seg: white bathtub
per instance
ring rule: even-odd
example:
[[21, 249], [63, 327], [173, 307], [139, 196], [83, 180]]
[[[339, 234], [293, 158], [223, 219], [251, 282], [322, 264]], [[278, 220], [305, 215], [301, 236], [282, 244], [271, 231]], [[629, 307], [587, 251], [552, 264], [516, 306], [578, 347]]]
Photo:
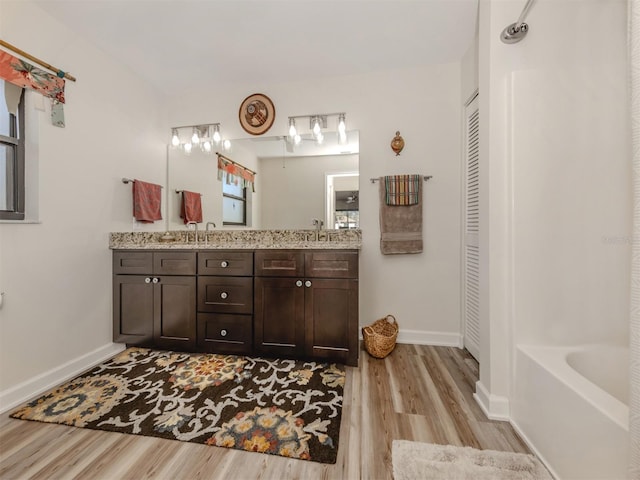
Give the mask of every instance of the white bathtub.
[[517, 347], [514, 396], [511, 408], [512, 421], [516, 427], [537, 452], [558, 479], [625, 479], [629, 456], [628, 395], [629, 369], [629, 352], [623, 347], [596, 345], [564, 347], [527, 346], [522, 345]]

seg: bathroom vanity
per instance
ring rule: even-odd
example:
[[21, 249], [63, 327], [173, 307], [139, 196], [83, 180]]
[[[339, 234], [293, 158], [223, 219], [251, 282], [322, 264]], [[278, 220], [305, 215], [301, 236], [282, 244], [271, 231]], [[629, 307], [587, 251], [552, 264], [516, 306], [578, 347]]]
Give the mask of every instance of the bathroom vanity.
[[305, 358], [323, 361], [336, 361], [355, 366], [358, 361], [358, 261], [360, 242], [360, 231], [336, 232], [310, 241], [308, 231], [246, 231], [242, 234], [222, 232], [208, 232], [206, 240], [196, 243], [187, 241], [160, 242], [156, 234], [111, 234], [110, 247], [113, 251], [113, 340], [118, 343], [183, 351], [256, 355], [287, 358]]

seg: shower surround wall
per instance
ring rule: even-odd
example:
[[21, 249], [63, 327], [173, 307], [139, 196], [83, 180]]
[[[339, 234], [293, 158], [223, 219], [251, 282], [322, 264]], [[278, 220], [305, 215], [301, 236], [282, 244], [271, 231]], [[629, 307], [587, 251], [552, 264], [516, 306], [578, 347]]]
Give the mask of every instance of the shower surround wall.
[[626, 68], [626, 0], [536, 1], [528, 13], [529, 34], [519, 43], [505, 46], [498, 37], [503, 28], [517, 19], [525, 2], [480, 1], [480, 110], [483, 117], [481, 158], [487, 159], [480, 185], [484, 193], [481, 223], [485, 229], [480, 242], [485, 263], [483, 273], [482, 349], [479, 399], [493, 416], [509, 417], [518, 427], [519, 400], [514, 394], [518, 386], [534, 380], [518, 369], [515, 352], [518, 345], [556, 346], [601, 343], [627, 344], [631, 230], [631, 175]]

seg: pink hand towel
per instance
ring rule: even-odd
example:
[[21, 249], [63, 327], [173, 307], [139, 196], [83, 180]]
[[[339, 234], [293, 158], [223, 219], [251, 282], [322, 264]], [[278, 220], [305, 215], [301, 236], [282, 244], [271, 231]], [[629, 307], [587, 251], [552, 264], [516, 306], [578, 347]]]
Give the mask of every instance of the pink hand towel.
[[201, 194], [184, 190], [182, 191], [182, 201], [180, 217], [184, 219], [184, 223], [186, 224], [191, 221], [202, 223], [203, 219], [202, 213]]
[[136, 179], [133, 183], [133, 215], [136, 220], [140, 222], [149, 223], [162, 219], [161, 212], [161, 186], [154, 184], [141, 181]]

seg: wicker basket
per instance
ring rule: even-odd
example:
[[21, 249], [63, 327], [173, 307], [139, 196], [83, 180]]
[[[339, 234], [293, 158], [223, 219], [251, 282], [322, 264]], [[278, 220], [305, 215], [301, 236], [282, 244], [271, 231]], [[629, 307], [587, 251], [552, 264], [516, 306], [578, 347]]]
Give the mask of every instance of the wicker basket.
[[398, 325], [394, 315], [389, 315], [376, 321], [372, 324], [362, 328], [362, 332], [365, 348], [370, 355], [376, 358], [385, 358], [395, 348], [398, 331]]

